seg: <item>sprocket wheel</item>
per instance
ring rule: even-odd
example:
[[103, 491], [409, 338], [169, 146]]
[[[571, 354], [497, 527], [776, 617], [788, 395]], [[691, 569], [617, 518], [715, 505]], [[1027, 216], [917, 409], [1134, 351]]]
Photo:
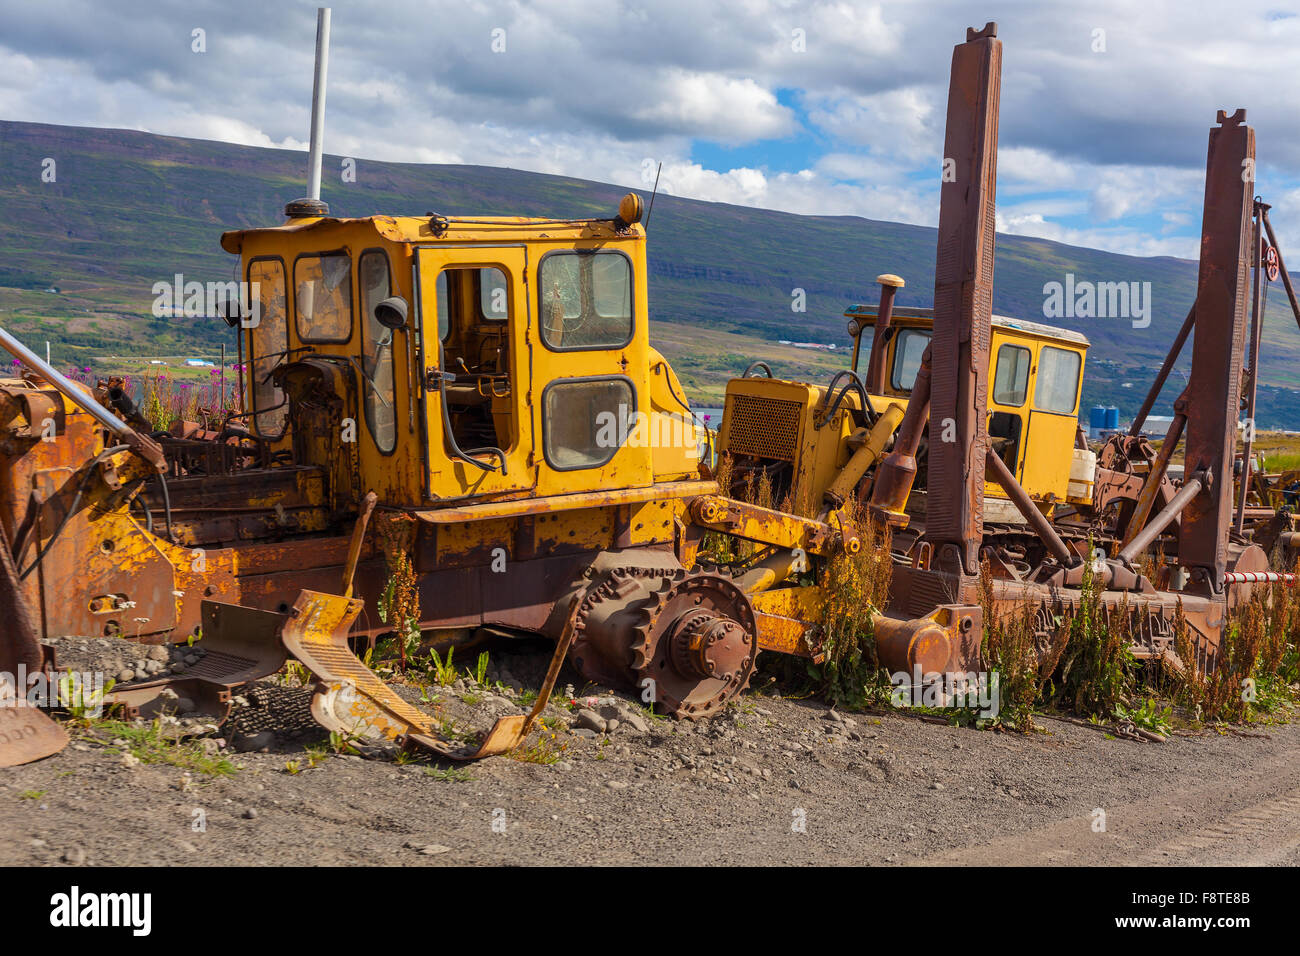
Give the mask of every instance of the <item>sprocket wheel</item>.
[[757, 625], [755, 612], [745, 592], [730, 579], [718, 573], [698, 572], [664, 578], [653, 592], [655, 600], [645, 611], [647, 617], [637, 628], [637, 637], [633, 645], [633, 665], [639, 687], [652, 687], [655, 704], [663, 712], [687, 719], [700, 719], [713, 715], [746, 687], [754, 671], [757, 654]]

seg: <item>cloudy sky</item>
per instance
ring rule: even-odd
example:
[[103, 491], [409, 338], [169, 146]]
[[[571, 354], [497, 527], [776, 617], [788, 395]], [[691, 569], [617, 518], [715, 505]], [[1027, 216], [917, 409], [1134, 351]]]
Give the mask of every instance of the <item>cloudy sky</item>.
[[[1133, 254], [1196, 257], [1207, 133], [1218, 109], [1245, 106], [1258, 135], [1259, 191], [1272, 203], [1284, 250], [1300, 240], [1300, 0], [997, 2], [783, 2], [779, 0], [339, 0], [334, 4], [325, 150], [362, 159], [508, 166], [636, 186], [662, 162], [661, 189], [677, 195], [813, 214], [848, 214], [931, 225], [937, 221], [938, 181], [951, 47], [972, 27], [996, 18], [1004, 47], [998, 200], [1000, 229]], [[308, 134], [316, 3], [273, 0], [0, 0], [0, 115], [2, 119], [125, 128], [254, 145], [304, 147]]]

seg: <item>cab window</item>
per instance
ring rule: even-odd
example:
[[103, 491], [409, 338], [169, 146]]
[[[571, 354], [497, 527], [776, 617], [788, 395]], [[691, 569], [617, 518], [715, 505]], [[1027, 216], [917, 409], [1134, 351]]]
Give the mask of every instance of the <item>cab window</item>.
[[994, 375], [992, 398], [994, 403], [1006, 406], [1018, 407], [1023, 405], [1026, 399], [1031, 357], [1029, 349], [1004, 343], [999, 350]]
[[504, 268], [489, 266], [450, 266], [439, 272], [436, 281], [438, 324], [442, 345], [442, 368], [452, 376], [443, 389], [455, 439], [463, 448], [492, 447], [512, 448], [519, 433], [512, 397], [509, 337], [510, 321], [515, 305], [511, 289], [511, 277]]
[[922, 360], [924, 352], [930, 341], [931, 333], [926, 330], [903, 328], [898, 332], [894, 353], [894, 359], [891, 375], [891, 385], [895, 390], [910, 391], [914, 385]]
[[288, 345], [287, 307], [284, 265], [277, 257], [251, 260], [248, 267], [248, 281], [254, 292], [257, 310], [256, 323], [249, 329], [249, 345], [252, 407], [256, 432], [266, 438], [276, 439], [283, 435], [288, 412], [286, 397], [281, 389], [271, 381], [270, 375], [273, 369], [284, 361]]
[[296, 326], [300, 341], [307, 343], [342, 343], [350, 340], [352, 321], [352, 292], [351, 259], [346, 253], [301, 256], [294, 263]]
[[1073, 414], [1075, 409], [1081, 366], [1081, 355], [1074, 351], [1047, 346], [1041, 350], [1034, 401], [1035, 407], [1042, 411], [1063, 414]]
[[546, 254], [541, 261], [539, 273], [539, 310], [542, 339], [548, 348], [558, 351], [621, 348], [631, 341], [633, 328], [631, 263], [623, 253], [614, 252], [560, 251]]
[[369, 431], [379, 451], [387, 455], [394, 450], [396, 441], [396, 405], [395, 400], [393, 332], [381, 324], [375, 316], [375, 307], [392, 294], [387, 256], [382, 251], [372, 250], [362, 254], [358, 263], [358, 278], [360, 289], [360, 304], [364, 321], [362, 341], [363, 345], [362, 364], [368, 381], [361, 383], [365, 393], [364, 410]]
[[624, 376], [598, 378], [558, 380], [546, 387], [543, 396], [543, 440], [545, 460], [555, 470], [573, 470], [599, 467], [609, 462], [626, 440], [636, 408], [632, 382]]
[[484, 321], [503, 322], [508, 318], [508, 288], [505, 274], [498, 268], [479, 269], [475, 280], [478, 287], [478, 299], [480, 316]]

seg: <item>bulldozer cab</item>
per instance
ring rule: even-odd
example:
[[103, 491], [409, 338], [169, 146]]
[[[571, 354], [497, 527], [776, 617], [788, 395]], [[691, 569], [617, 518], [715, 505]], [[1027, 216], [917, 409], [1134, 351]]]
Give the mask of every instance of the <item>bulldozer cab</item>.
[[[1075, 451], [1090, 452], [1075, 448], [1078, 431], [1078, 410], [1084, 361], [1089, 342], [1081, 333], [996, 315], [992, 317], [988, 407], [989, 442], [1031, 497], [1048, 504], [1069, 499]], [[895, 307], [886, 339], [882, 392], [894, 398], [908, 398], [933, 330], [932, 309]], [[857, 304], [844, 313], [866, 329], [875, 326], [877, 307]], [[992, 482], [986, 484], [986, 496], [997, 499], [1006, 497], [1000, 488]], [[865, 369], [869, 356], [862, 356], [858, 365]], [[862, 333], [869, 352], [870, 334]]]
[[[339, 501], [358, 501], [363, 489], [374, 489], [385, 504], [419, 507], [475, 499], [513, 498], [648, 487], [657, 480], [696, 475], [699, 457], [683, 389], [648, 339], [644, 229], [636, 223], [608, 220], [473, 219], [371, 217], [364, 219], [303, 218], [275, 228], [226, 233], [222, 247], [240, 254], [252, 301], [241, 330], [251, 428], [285, 460], [326, 470]], [[667, 421], [682, 441], [660, 442]]]

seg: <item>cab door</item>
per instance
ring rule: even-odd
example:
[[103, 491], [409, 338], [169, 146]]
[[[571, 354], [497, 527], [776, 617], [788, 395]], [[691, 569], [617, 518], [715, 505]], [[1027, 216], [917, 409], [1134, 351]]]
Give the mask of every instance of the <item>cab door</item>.
[[[677, 440], [672, 429], [658, 429], [650, 405], [650, 375], [667, 373], [667, 368], [650, 369], [642, 247], [633, 245], [629, 250], [605, 247], [554, 248], [539, 256], [534, 290], [537, 340], [532, 352], [539, 467], [539, 495], [644, 487], [653, 483], [652, 455], [656, 444]], [[695, 444], [693, 428], [686, 439]]]
[[1057, 501], [1064, 501], [1067, 494], [1078, 423], [1077, 413], [1083, 356], [1080, 351], [1043, 344], [1040, 348], [1034, 372], [1033, 402], [1028, 421], [1026, 439], [1021, 453], [1022, 485], [1033, 498], [1040, 499], [1050, 496]]
[[525, 245], [420, 246], [416, 251], [426, 450], [427, 496], [436, 501], [525, 491], [535, 488], [534, 438], [530, 395], [528, 257]]

